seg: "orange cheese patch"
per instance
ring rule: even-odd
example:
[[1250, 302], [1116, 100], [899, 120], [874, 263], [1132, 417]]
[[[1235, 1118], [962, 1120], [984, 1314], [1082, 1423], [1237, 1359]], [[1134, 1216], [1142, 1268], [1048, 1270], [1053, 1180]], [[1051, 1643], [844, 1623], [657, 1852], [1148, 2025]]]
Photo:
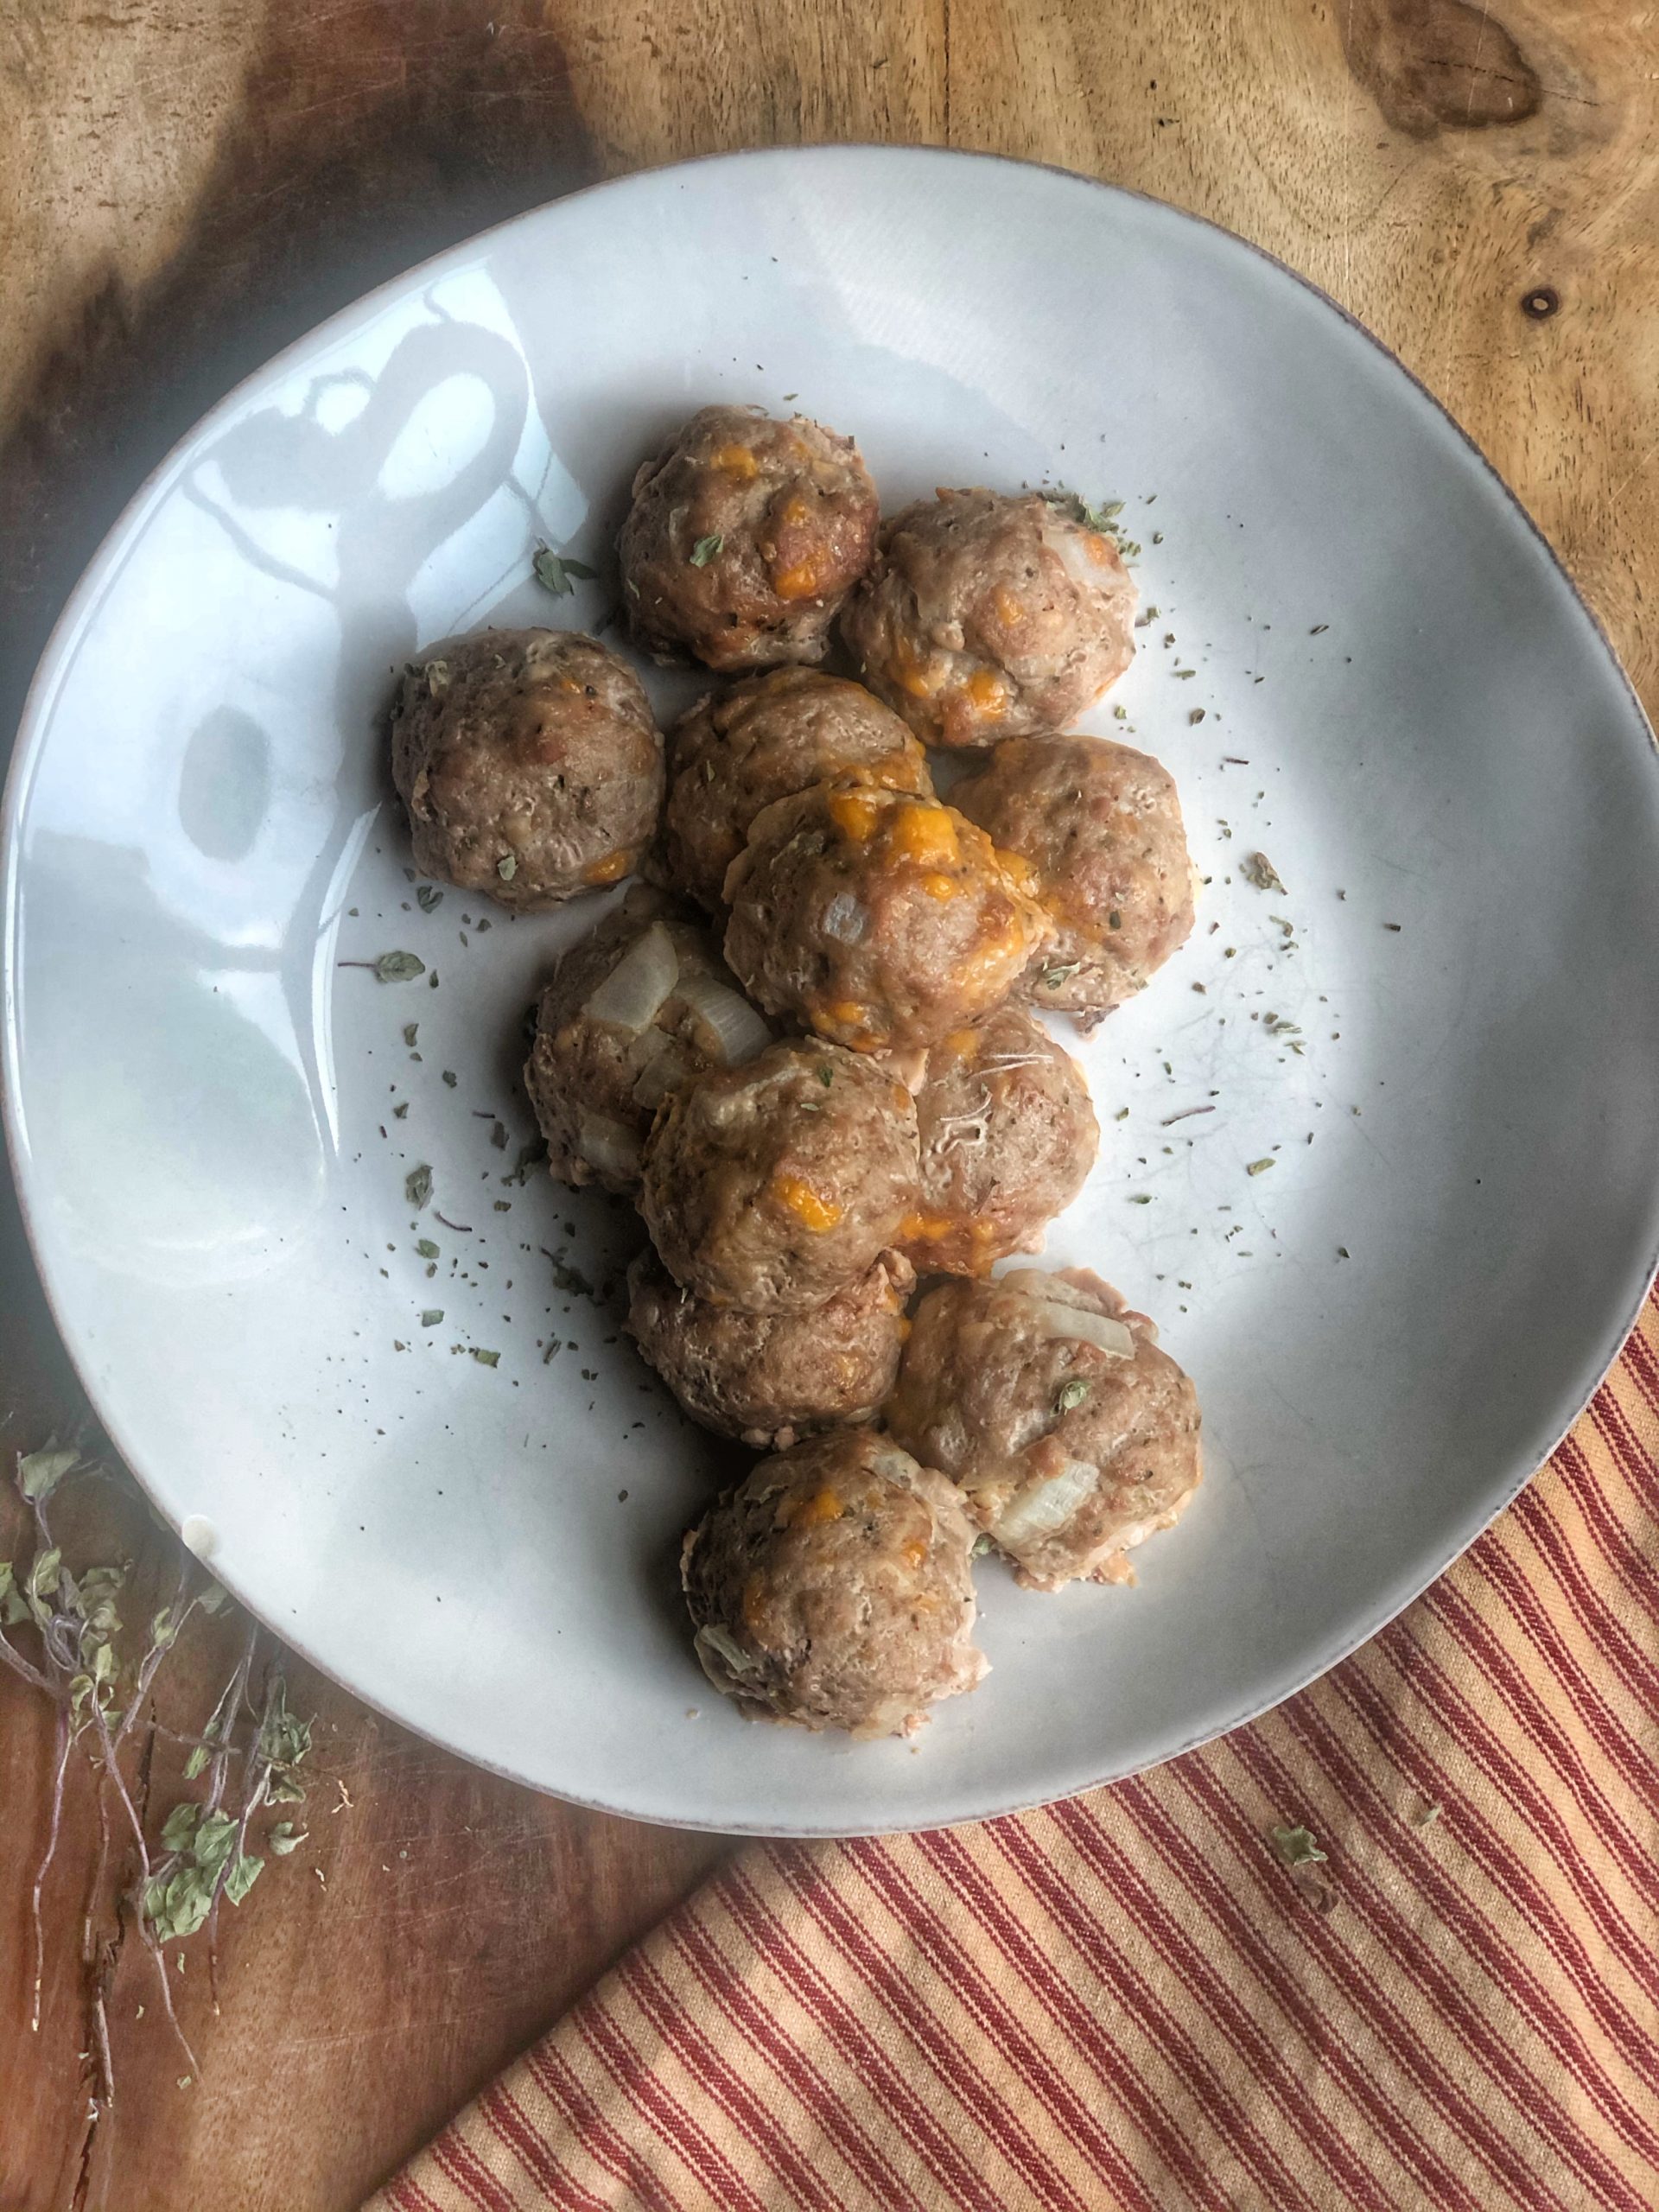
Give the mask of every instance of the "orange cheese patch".
[[623, 849], [588, 866], [582, 873], [582, 880], [589, 885], [602, 886], [616, 882], [631, 869], [634, 863], [635, 855], [631, 849]]
[[721, 469], [740, 481], [750, 481], [758, 474], [758, 465], [752, 449], [741, 443], [730, 443], [719, 448], [711, 457], [713, 465]]
[[975, 672], [965, 687], [969, 696], [976, 709], [988, 719], [998, 719], [1006, 710], [1007, 688], [1002, 678], [991, 671], [982, 668]]
[[813, 1233], [824, 1233], [833, 1229], [842, 1218], [844, 1209], [831, 1201], [826, 1200], [804, 1179], [787, 1173], [779, 1173], [772, 1179], [771, 1190], [775, 1198]]
[[1003, 874], [1010, 879], [1017, 887], [1029, 895], [1037, 896], [1039, 880], [1037, 869], [1024, 855], [1005, 849], [995, 848], [995, 857]]
[[952, 1235], [959, 1225], [954, 1217], [948, 1215], [931, 1215], [919, 1211], [912, 1211], [905, 1216], [900, 1223], [899, 1233], [901, 1242], [906, 1244], [941, 1242]]
[[900, 857], [937, 868], [956, 865], [961, 858], [957, 824], [950, 810], [939, 805], [918, 802], [901, 805], [894, 810], [890, 832], [891, 849]]
[[807, 1527], [825, 1525], [843, 1516], [846, 1508], [841, 1494], [831, 1485], [826, 1484], [805, 1498], [793, 1502], [786, 1510], [788, 1525]]
[[822, 588], [821, 571], [816, 561], [809, 559], [775, 571], [772, 577], [772, 588], [779, 599], [791, 601], [811, 597]]
[[866, 842], [874, 833], [883, 810], [878, 801], [863, 790], [838, 790], [832, 792], [828, 802], [830, 812], [837, 827], [847, 838], [857, 842]]

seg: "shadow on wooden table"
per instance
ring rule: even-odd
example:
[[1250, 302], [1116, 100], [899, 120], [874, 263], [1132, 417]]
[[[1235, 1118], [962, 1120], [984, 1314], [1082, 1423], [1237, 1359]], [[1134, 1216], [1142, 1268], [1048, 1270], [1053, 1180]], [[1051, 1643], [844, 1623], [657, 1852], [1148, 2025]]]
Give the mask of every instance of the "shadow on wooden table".
[[[0, 1674], [0, 2047], [5, 2050], [0, 2205], [16, 2212], [105, 2201], [125, 2212], [178, 2212], [213, 2202], [255, 2212], [351, 2206], [696, 1879], [721, 1847], [580, 1813], [470, 1769], [376, 1717], [303, 1667], [291, 1666], [290, 1706], [316, 1717], [306, 1843], [223, 1922], [217, 2014], [195, 1942], [178, 1989], [181, 2020], [202, 2060], [202, 2080], [181, 2090], [186, 2065], [161, 2015], [150, 1967], [136, 1940], [123, 1941], [109, 1998], [117, 2106], [87, 2144], [90, 2032], [81, 1936], [97, 1834], [87, 1775], [76, 1761], [60, 1848], [45, 1893], [48, 1966], [41, 2035], [28, 2035], [33, 1976], [28, 1898], [45, 1829], [53, 1732], [47, 1701]], [[137, 484], [207, 405], [278, 348], [378, 281], [478, 228], [594, 177], [597, 160], [570, 96], [562, 48], [530, 0], [495, 6], [353, 1], [328, 10], [273, 9], [209, 171], [153, 282], [135, 291], [113, 270], [58, 307], [54, 339], [0, 440], [0, 731], [13, 729], [29, 677], [65, 594]], [[75, 1421], [85, 1403], [45, 1309], [9, 1187], [0, 1194], [0, 1403], [7, 1457]], [[129, 1618], [144, 1619], [172, 1581], [174, 1547], [132, 1496], [104, 1486], [69, 1517], [68, 1556], [136, 1558]], [[212, 1623], [170, 1662], [160, 1701], [175, 1725], [206, 1712], [233, 1663], [234, 1623]], [[180, 1795], [179, 1752], [157, 1745], [143, 1777], [157, 1818]], [[49, 81], [36, 89], [46, 115], [73, 92]], [[16, 1516], [0, 1510], [0, 1557], [15, 1540]]]

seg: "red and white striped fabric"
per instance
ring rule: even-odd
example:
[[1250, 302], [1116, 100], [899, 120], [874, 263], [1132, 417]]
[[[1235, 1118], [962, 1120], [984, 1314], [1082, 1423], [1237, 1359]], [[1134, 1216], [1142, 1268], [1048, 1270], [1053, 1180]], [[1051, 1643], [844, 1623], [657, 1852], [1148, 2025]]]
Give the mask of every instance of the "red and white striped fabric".
[[[1651, 2212], [1659, 2197], [1659, 1309], [1652, 1305], [1588, 1414], [1519, 1502], [1433, 1589], [1361, 1653], [1264, 1720], [1134, 1781], [1031, 1815], [889, 1841], [750, 1848], [671, 1918], [372, 2202], [372, 2212], [936, 2212], [934, 2208], [1366, 2212]], [[1281, 1824], [1313, 1829], [1328, 1860], [1288, 1871], [1267, 1841]]]

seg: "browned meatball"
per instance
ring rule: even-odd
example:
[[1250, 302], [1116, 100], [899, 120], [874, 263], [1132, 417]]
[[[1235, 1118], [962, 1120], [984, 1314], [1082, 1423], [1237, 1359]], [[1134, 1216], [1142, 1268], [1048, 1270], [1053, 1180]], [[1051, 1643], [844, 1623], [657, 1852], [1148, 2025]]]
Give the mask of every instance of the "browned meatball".
[[409, 814], [415, 863], [423, 874], [493, 898], [512, 909], [535, 912], [618, 881], [632, 871], [655, 832], [664, 786], [662, 744], [645, 693], [630, 668], [606, 647], [580, 632], [489, 630], [451, 643], [424, 663], [408, 668], [392, 708], [391, 734], [394, 783]]
[[1088, 1175], [1098, 1149], [1098, 1128], [1085, 1080], [1075, 1062], [1023, 1008], [1010, 1002], [977, 1026], [950, 1033], [931, 1053], [917, 1098], [921, 1167], [918, 1207], [903, 1226], [903, 1248], [919, 1271], [980, 1275], [1007, 1255], [1041, 1249], [1046, 1224], [1070, 1204]]
[[998, 748], [987, 767], [955, 786], [953, 799], [1007, 854], [1025, 861], [1033, 873], [1027, 882], [1055, 925], [1056, 938], [1029, 970], [1021, 991], [1040, 1007], [1072, 1013], [1086, 1028], [1137, 991], [1187, 938], [1194, 921], [1194, 880], [1176, 788], [1166, 770], [1150, 755], [1103, 739], [1069, 736], [1013, 741]]
[[756, 1314], [710, 1305], [677, 1285], [653, 1253], [646, 1252], [631, 1268], [628, 1327], [642, 1354], [694, 1421], [753, 1447], [782, 1449], [819, 1430], [869, 1421], [888, 1394], [896, 1376], [903, 1331], [903, 1303], [915, 1279], [908, 1263], [896, 1254], [886, 1255], [859, 1281], [809, 1313]]
[[776, 1044], [742, 1068], [709, 1071], [669, 1095], [645, 1145], [640, 1207], [659, 1254], [675, 1280], [712, 1304], [756, 1313], [799, 1313], [818, 1306], [859, 1281], [894, 1240], [899, 1223], [915, 1203], [918, 1134], [913, 1102], [903, 1085], [870, 1060], [816, 1040]]
[[855, 442], [799, 416], [777, 422], [753, 407], [716, 405], [701, 410], [637, 475], [619, 547], [625, 601], [634, 636], [659, 659], [690, 653], [718, 671], [741, 671], [822, 660], [836, 610], [872, 560], [878, 517], [878, 497]]
[[740, 683], [724, 694], [704, 697], [675, 726], [669, 741], [669, 792], [664, 817], [662, 854], [667, 881], [713, 912], [721, 908], [727, 871], [742, 849], [755, 816], [770, 803], [831, 779], [842, 778], [931, 797], [932, 789], [924, 750], [902, 721], [861, 685], [802, 669], [785, 669]]
[[701, 1662], [711, 1681], [749, 1713], [866, 1737], [913, 1733], [934, 1701], [975, 1688], [988, 1669], [973, 1640], [976, 1605], [969, 1563], [976, 1534], [950, 1483], [869, 1428], [839, 1431], [760, 1462], [741, 1484], [715, 1504], [684, 1539], [681, 1571]]
[[887, 1418], [897, 1440], [961, 1483], [971, 1513], [1014, 1563], [1017, 1580], [1049, 1591], [1081, 1576], [1102, 1582], [1134, 1580], [1127, 1554], [1151, 1534], [1173, 1525], [1200, 1482], [1199, 1413], [1192, 1382], [1156, 1344], [1154, 1326], [1089, 1272], [1017, 1270], [991, 1282], [942, 1284], [920, 1301]]
[[669, 1090], [705, 1068], [742, 1065], [772, 1041], [765, 1022], [741, 995], [706, 931], [669, 899], [637, 885], [589, 937], [566, 950], [540, 998], [534, 1040], [524, 1070], [525, 1086], [549, 1147], [549, 1167], [556, 1179], [579, 1187], [593, 1181], [628, 1197], [639, 1191], [641, 1148], [658, 1105]]
[[953, 809], [931, 799], [842, 784], [822, 785], [763, 810], [727, 880], [732, 911], [724, 945], [732, 968], [764, 1010], [794, 1016], [828, 1037], [863, 1052], [925, 1045], [982, 1016], [1003, 1000], [1050, 931], [1046, 918], [1005, 871], [988, 839]]
[[866, 683], [899, 712], [926, 742], [950, 747], [987, 746], [1007, 737], [1058, 728], [1088, 709], [1131, 663], [1136, 590], [1113, 541], [1038, 493], [1009, 497], [984, 489], [944, 490], [903, 510], [884, 526], [877, 562], [843, 612], [842, 634]]

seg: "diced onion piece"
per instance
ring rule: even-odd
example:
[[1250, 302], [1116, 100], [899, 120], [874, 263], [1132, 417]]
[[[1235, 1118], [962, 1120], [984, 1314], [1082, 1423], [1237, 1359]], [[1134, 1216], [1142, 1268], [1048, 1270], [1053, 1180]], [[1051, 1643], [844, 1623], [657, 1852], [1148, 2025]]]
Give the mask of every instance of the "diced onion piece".
[[1046, 545], [1056, 556], [1071, 581], [1087, 590], [1100, 590], [1122, 572], [1120, 555], [1109, 535], [1073, 524], [1066, 518], [1052, 513], [1043, 518], [1042, 536]]
[[911, 1455], [897, 1446], [883, 1445], [872, 1451], [868, 1463], [872, 1471], [883, 1478], [907, 1484], [915, 1470], [916, 1464]]
[[861, 901], [850, 893], [841, 892], [831, 899], [823, 915], [823, 927], [826, 934], [846, 944], [855, 944], [861, 942], [868, 932], [868, 917]]
[[1100, 1472], [1093, 1463], [1068, 1459], [1057, 1474], [1022, 1489], [991, 1526], [990, 1535], [1003, 1549], [1013, 1551], [1065, 1526], [1096, 1491]]
[[1136, 1344], [1132, 1332], [1125, 1324], [1084, 1307], [1044, 1301], [1036, 1305], [1032, 1319], [1037, 1335], [1046, 1339], [1073, 1340], [1088, 1343], [1112, 1358], [1134, 1359]]
[[709, 1033], [711, 1057], [722, 1065], [740, 1065], [753, 1058], [772, 1042], [772, 1033], [760, 1014], [735, 988], [711, 976], [689, 973], [680, 979], [677, 995]]
[[635, 1103], [645, 1111], [653, 1111], [664, 1096], [683, 1084], [692, 1071], [690, 1062], [672, 1039], [659, 1032], [661, 1044], [643, 1066], [632, 1086], [632, 1096]]
[[589, 1116], [584, 1117], [579, 1129], [576, 1148], [581, 1160], [601, 1175], [628, 1179], [639, 1174], [642, 1148], [635, 1130], [609, 1117]]
[[715, 1624], [707, 1624], [697, 1629], [694, 1640], [700, 1658], [717, 1682], [720, 1678], [707, 1664], [707, 1655], [715, 1653], [732, 1675], [739, 1676], [758, 1671], [760, 1662], [755, 1656], [743, 1649], [728, 1630]]
[[677, 986], [679, 962], [671, 936], [660, 922], [646, 929], [586, 1001], [583, 1010], [586, 1018], [638, 1034], [652, 1024]]

